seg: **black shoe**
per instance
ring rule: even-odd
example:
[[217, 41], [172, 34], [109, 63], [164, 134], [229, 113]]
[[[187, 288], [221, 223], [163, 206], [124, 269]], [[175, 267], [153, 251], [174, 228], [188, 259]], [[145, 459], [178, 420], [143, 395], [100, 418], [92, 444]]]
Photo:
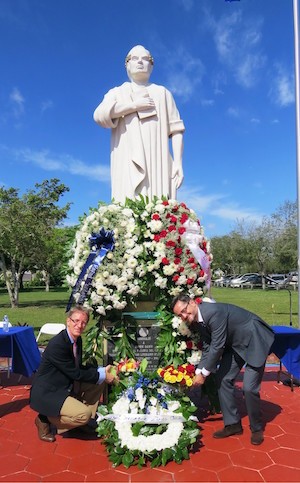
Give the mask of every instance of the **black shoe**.
[[261, 445], [264, 440], [263, 432], [262, 430], [258, 430], [260, 431], [252, 432], [251, 439], [251, 444], [256, 445]]
[[91, 419], [88, 423], [82, 426], [79, 426], [75, 429], [77, 429], [80, 431], [85, 433], [86, 434], [96, 434], [96, 430], [98, 426], [96, 421], [93, 419]]
[[225, 426], [222, 430], [216, 431], [217, 432], [213, 433], [213, 437], [219, 439], [225, 438], [234, 435], [239, 435], [243, 433], [243, 429], [241, 424], [240, 422], [234, 424]]

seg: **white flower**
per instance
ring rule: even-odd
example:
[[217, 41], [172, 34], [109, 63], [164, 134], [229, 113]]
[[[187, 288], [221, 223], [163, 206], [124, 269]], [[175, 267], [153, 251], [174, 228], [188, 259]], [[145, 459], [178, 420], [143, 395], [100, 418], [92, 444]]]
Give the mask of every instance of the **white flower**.
[[178, 317], [176, 316], [172, 318], [172, 327], [175, 329], [177, 329], [179, 326], [181, 322], [181, 319]]
[[151, 396], [149, 401], [152, 406], [156, 406], [157, 402], [157, 399], [153, 396]]
[[177, 401], [168, 401], [168, 409], [172, 412], [176, 411], [180, 406], [180, 403]]
[[135, 397], [137, 401], [141, 400], [144, 396], [143, 389], [140, 387], [136, 389], [135, 393]]
[[192, 351], [191, 356], [189, 357], [187, 357], [187, 362], [194, 365], [198, 365], [201, 359], [202, 355], [202, 351], [198, 350], [199, 351]]
[[191, 336], [191, 332], [187, 325], [186, 324], [183, 320], [181, 320], [178, 327], [178, 331], [181, 335], [190, 337]]

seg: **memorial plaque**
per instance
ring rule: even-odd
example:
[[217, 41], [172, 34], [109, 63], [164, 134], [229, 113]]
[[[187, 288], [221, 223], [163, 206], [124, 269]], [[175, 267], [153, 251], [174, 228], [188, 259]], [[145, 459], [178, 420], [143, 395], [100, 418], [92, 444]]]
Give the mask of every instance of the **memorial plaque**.
[[[156, 343], [158, 334], [160, 329], [158, 325], [154, 321], [148, 320], [137, 320], [136, 337], [136, 343], [132, 348], [135, 355], [136, 360], [140, 361], [145, 357], [148, 361], [147, 370], [151, 372], [156, 370], [158, 367], [158, 365], [160, 354], [156, 347]], [[107, 341], [107, 350], [108, 364], [115, 360], [119, 360], [119, 356], [115, 352], [115, 348], [113, 342]], [[108, 325], [106, 328], [109, 334], [110, 332], [110, 328]]]

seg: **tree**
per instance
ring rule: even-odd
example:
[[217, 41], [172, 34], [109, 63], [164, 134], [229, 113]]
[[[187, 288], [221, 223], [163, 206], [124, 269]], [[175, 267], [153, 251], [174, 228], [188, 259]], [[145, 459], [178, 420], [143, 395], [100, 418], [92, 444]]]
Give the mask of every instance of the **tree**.
[[43, 239], [43, 249], [36, 253], [35, 262], [35, 267], [42, 271], [44, 280], [47, 292], [50, 288], [50, 283], [56, 286], [60, 286], [65, 278], [67, 271], [67, 265], [69, 257], [69, 252], [74, 240], [77, 227], [73, 226], [71, 227], [58, 227], [53, 229], [48, 236]]
[[0, 257], [1, 265], [12, 308], [18, 306], [19, 292], [22, 273], [26, 265], [34, 265], [38, 252], [45, 248], [45, 239], [51, 235], [53, 230], [66, 216], [71, 203], [67, 203], [64, 207], [58, 207], [58, 202], [65, 192], [69, 191], [69, 188], [60, 183], [58, 179], [44, 180], [41, 184], [35, 184], [35, 189], [27, 191], [23, 196], [19, 196], [19, 189], [0, 187]]

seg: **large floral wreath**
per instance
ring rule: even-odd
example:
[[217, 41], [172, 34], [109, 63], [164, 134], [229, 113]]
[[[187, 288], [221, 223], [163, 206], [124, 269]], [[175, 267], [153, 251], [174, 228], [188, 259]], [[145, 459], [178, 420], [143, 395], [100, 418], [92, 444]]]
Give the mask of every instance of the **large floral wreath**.
[[141, 467], [150, 461], [152, 467], [164, 465], [171, 460], [180, 463], [185, 459], [189, 459], [189, 452], [196, 442], [199, 431], [197, 424], [197, 419], [193, 415], [197, 408], [185, 394], [176, 387], [171, 386], [160, 380], [157, 375], [146, 373], [142, 366], [137, 372], [133, 370], [128, 373], [119, 373], [121, 380], [119, 386], [115, 387], [111, 395], [109, 404], [105, 406], [99, 406], [98, 421], [98, 434], [102, 439], [107, 448], [109, 458], [116, 467], [122, 463], [126, 467], [137, 465]]
[[[97, 209], [91, 210], [90, 214], [84, 218], [78, 231], [73, 249], [73, 256], [69, 263], [70, 272], [67, 277], [67, 281], [70, 287], [74, 287], [90, 251], [89, 245], [91, 234], [97, 232], [103, 228], [114, 232], [115, 248], [107, 254], [91, 282], [84, 304], [93, 309], [94, 314], [109, 318], [112, 311], [117, 310], [121, 311], [125, 309], [129, 302], [135, 302], [140, 293], [154, 296], [158, 305], [166, 307], [173, 297], [183, 291], [194, 297], [202, 296], [208, 275], [199, 265], [186, 242], [185, 236], [188, 222], [196, 224], [199, 230], [197, 243], [200, 249], [211, 259], [209, 242], [205, 239], [201, 225], [194, 211], [176, 200], [156, 199], [150, 202], [141, 196], [139, 200], [127, 200], [127, 207], [115, 202], [109, 205], [100, 204]], [[79, 293], [74, 293], [75, 302], [79, 297]]]

